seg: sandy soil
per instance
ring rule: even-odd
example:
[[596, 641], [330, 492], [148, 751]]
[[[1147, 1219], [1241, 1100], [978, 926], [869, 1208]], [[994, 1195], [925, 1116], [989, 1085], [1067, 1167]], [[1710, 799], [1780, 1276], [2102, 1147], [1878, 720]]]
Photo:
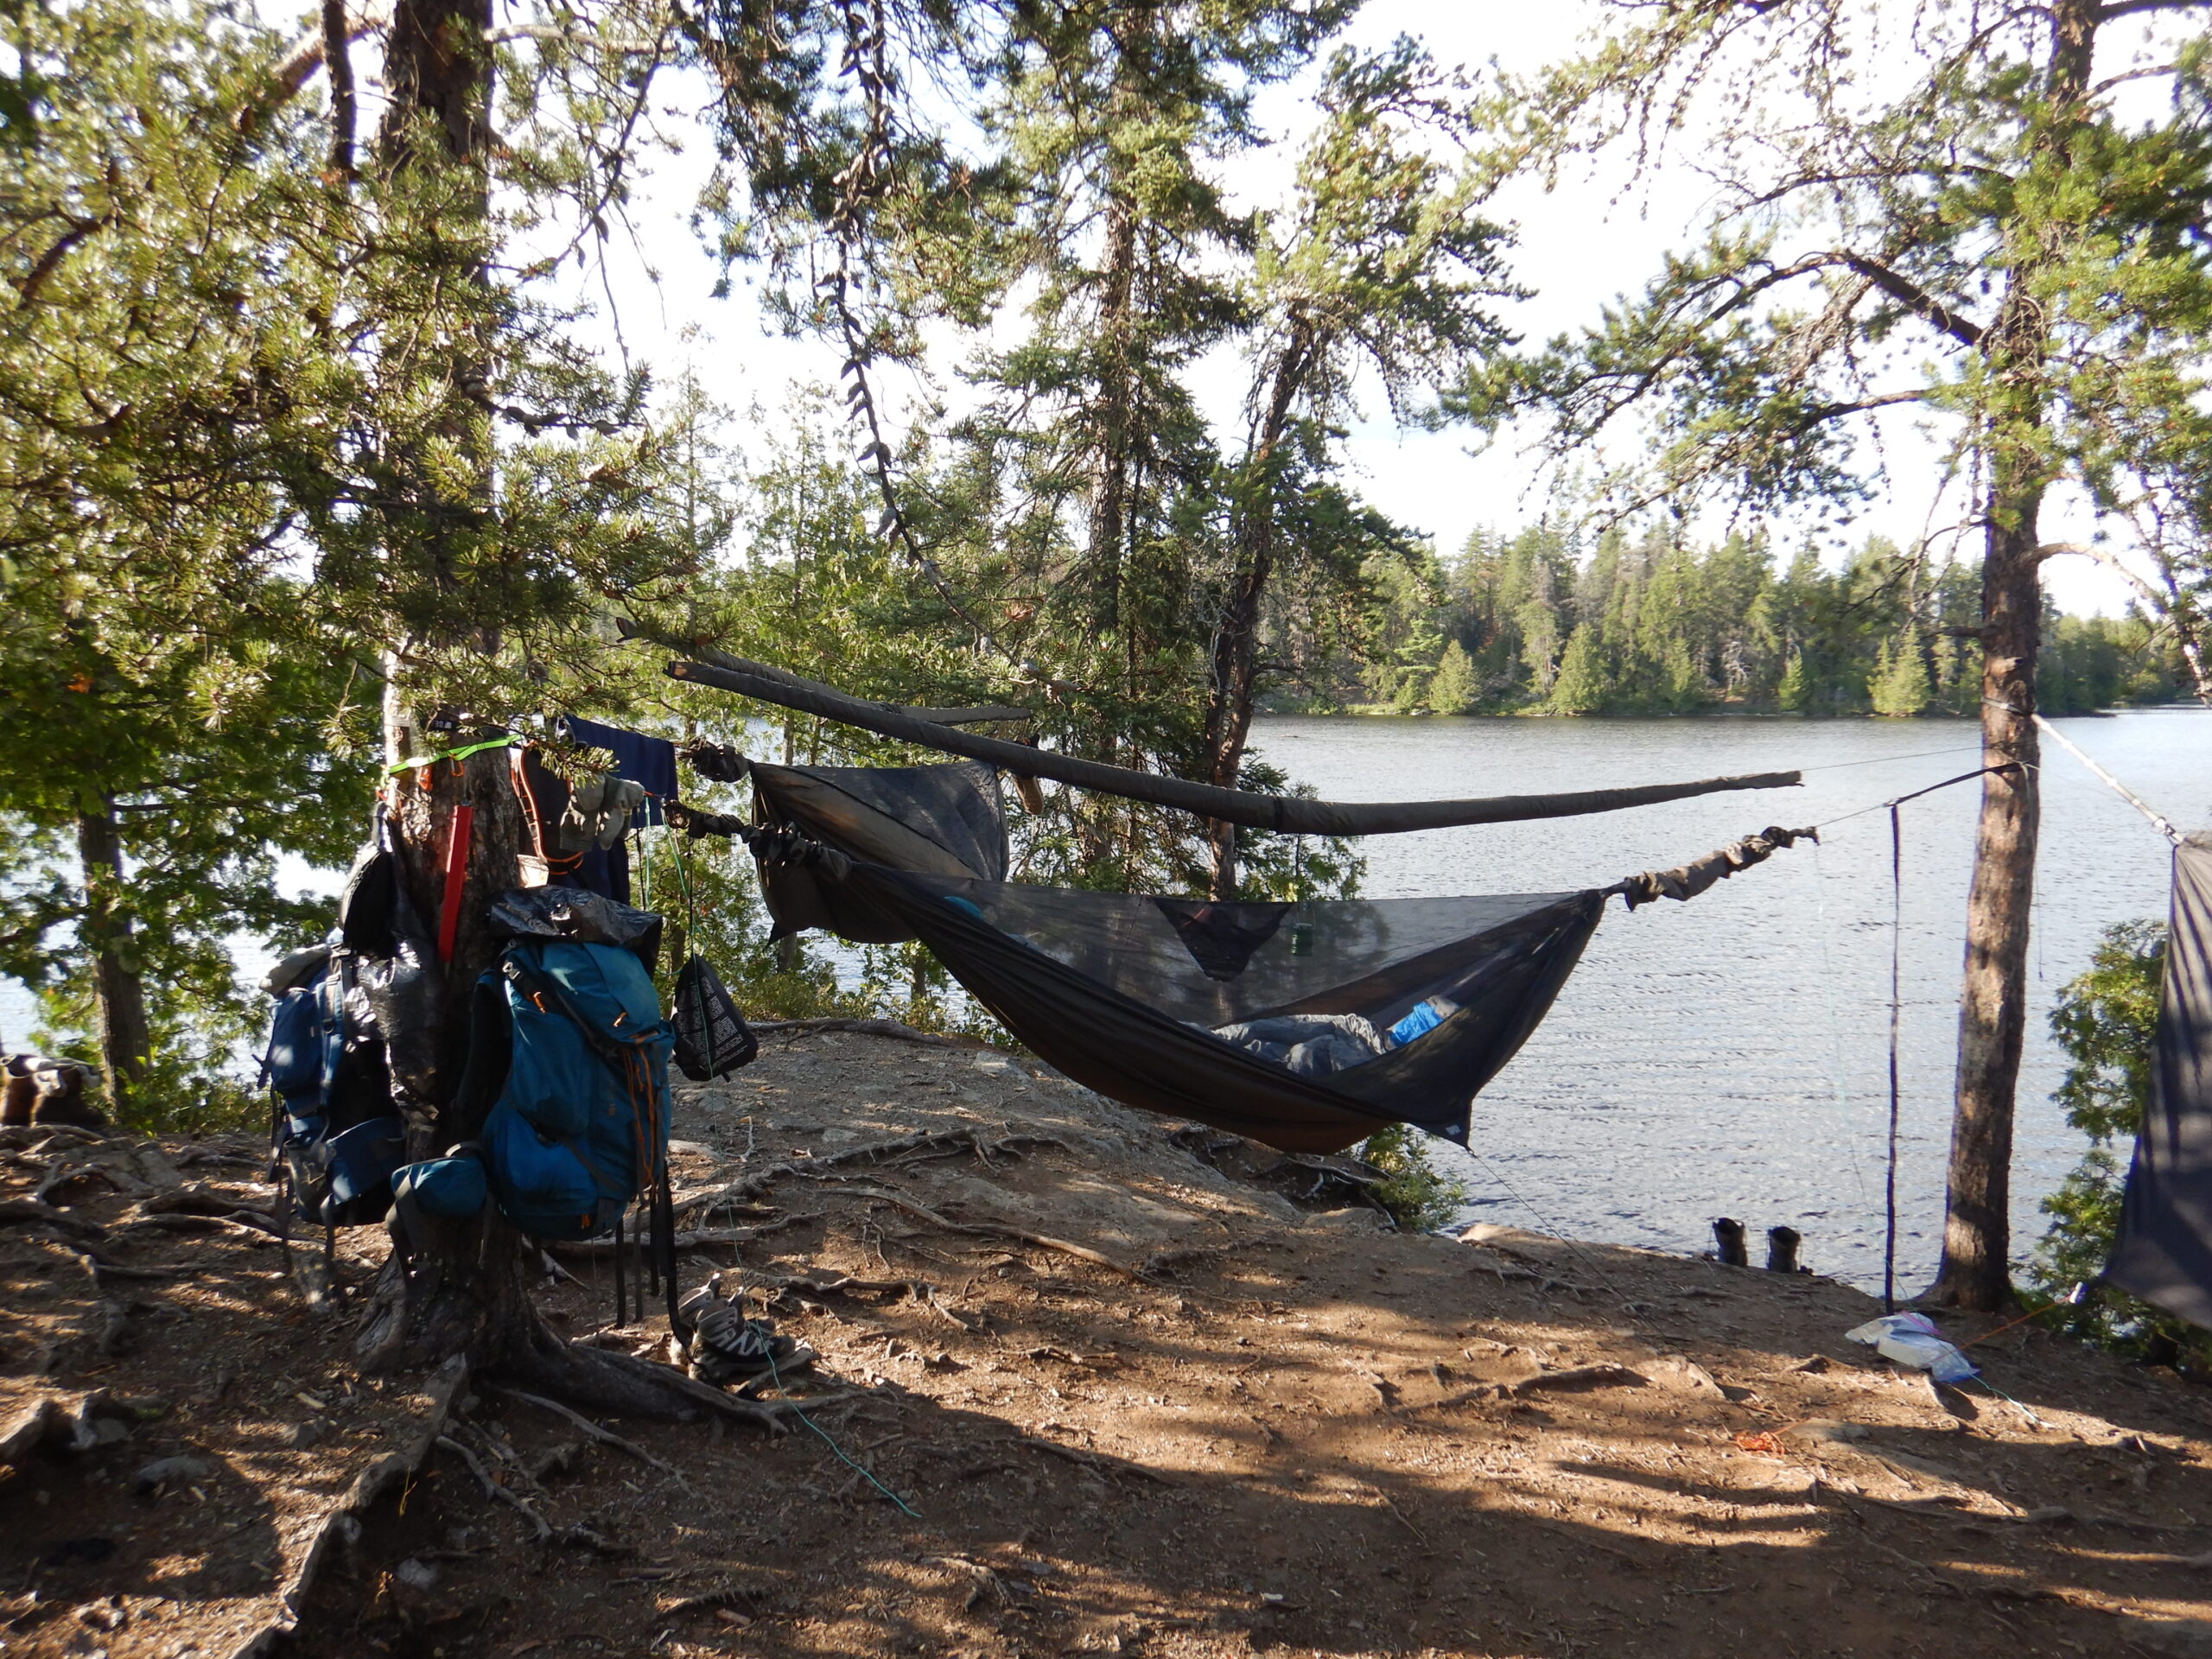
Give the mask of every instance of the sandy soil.
[[[686, 1254], [686, 1285], [718, 1266], [818, 1353], [805, 1422], [773, 1439], [736, 1426], [614, 1424], [624, 1447], [479, 1379], [459, 1401], [422, 1470], [336, 1529], [285, 1651], [305, 1655], [943, 1655], [982, 1659], [1091, 1652], [1215, 1659], [1230, 1656], [2212, 1655], [2212, 1448], [2202, 1390], [2018, 1330], [1976, 1351], [2003, 1398], [1943, 1395], [1842, 1339], [1874, 1306], [1845, 1286], [1490, 1229], [1475, 1243], [1389, 1234], [1367, 1210], [1315, 1211], [1199, 1156], [1218, 1137], [1184, 1135], [1003, 1057], [849, 1034], [778, 1045], [728, 1084], [684, 1091], [677, 1163], [688, 1227], [717, 1237]], [[2, 1230], [10, 1389], [158, 1388], [165, 1414], [79, 1452], [51, 1431], [0, 1485], [0, 1651], [132, 1656], [231, 1653], [301, 1560], [281, 1521], [254, 1523], [251, 1551], [210, 1529], [254, 1512], [340, 1492], [434, 1411], [428, 1395], [342, 1382], [345, 1322], [307, 1319], [249, 1237], [174, 1235], [130, 1249], [209, 1267], [194, 1278], [130, 1282], [147, 1310], [101, 1356], [97, 1325], [30, 1364], [84, 1271], [28, 1225]], [[607, 1259], [585, 1252], [547, 1301], [575, 1336], [644, 1349], [664, 1339], [657, 1320], [613, 1332]], [[134, 1469], [182, 1448], [220, 1464], [219, 1491], [133, 1492]], [[91, 1179], [53, 1198], [111, 1225], [131, 1201]], [[300, 1451], [266, 1446], [328, 1415], [341, 1432]], [[69, 1557], [69, 1539], [116, 1538], [99, 1561]], [[234, 1376], [202, 1407], [192, 1369]], [[1267, 1163], [1221, 1147], [1214, 1158], [1245, 1174]], [[715, 1208], [713, 1193], [743, 1179], [747, 1202]]]

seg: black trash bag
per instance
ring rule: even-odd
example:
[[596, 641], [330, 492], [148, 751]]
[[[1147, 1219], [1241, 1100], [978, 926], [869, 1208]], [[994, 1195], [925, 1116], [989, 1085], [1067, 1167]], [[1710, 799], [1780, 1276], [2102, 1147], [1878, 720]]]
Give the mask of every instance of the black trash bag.
[[702, 1082], [726, 1076], [751, 1062], [758, 1054], [759, 1042], [715, 970], [702, 957], [693, 955], [678, 975], [674, 995], [675, 1063], [687, 1078]]
[[385, 1052], [393, 1101], [403, 1109], [429, 1112], [435, 1099], [439, 978], [433, 943], [402, 882], [387, 823], [379, 809], [374, 836], [358, 853], [340, 899], [338, 940], [353, 962], [345, 980], [345, 1012], [358, 1046], [381, 1045]]
[[394, 911], [401, 892], [397, 863], [380, 817], [375, 836], [358, 851], [341, 894], [338, 912], [340, 939], [346, 947], [365, 957], [387, 957], [394, 954]]
[[664, 919], [659, 914], [632, 907], [584, 888], [550, 886], [510, 890], [499, 895], [489, 907], [488, 918], [493, 934], [504, 938], [543, 938], [608, 945], [629, 950], [639, 958], [650, 974], [657, 970]]

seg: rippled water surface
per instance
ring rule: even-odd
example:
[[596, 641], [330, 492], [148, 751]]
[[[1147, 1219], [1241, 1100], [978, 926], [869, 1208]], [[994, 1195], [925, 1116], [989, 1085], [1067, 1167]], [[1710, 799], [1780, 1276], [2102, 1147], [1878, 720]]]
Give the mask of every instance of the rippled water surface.
[[[1703, 1248], [1714, 1215], [1800, 1229], [1808, 1264], [1866, 1285], [1879, 1282], [1891, 900], [1888, 817], [1876, 810], [1837, 824], [1820, 846], [1784, 852], [1687, 905], [1664, 901], [1629, 914], [1613, 904], [1549, 1019], [1477, 1104], [1466, 1179], [1477, 1216], [1672, 1250]], [[1255, 737], [1261, 752], [1331, 799], [1371, 800], [1550, 791], [1802, 767], [1803, 788], [1722, 795], [1589, 817], [1369, 839], [1364, 893], [1374, 897], [1585, 887], [1694, 855], [1764, 826], [1823, 823], [1978, 766], [1977, 734], [1967, 722], [1283, 718], [1262, 720]], [[2022, 1079], [2015, 1185], [2016, 1249], [2041, 1230], [2036, 1203], [2069, 1168], [2083, 1144], [2049, 1102], [2063, 1059], [2047, 1037], [2047, 1012], [2108, 922], [2164, 914], [2169, 847], [2139, 816], [2054, 745], [2046, 745], [2043, 856], [2035, 912], [2030, 1046]], [[1964, 914], [1979, 785], [1969, 783], [1908, 804], [1904, 815], [1901, 1282], [1916, 1284], [1932, 1272], [1938, 1248]], [[2212, 714], [2178, 709], [2060, 722], [2071, 739], [2184, 829], [2212, 823]]]

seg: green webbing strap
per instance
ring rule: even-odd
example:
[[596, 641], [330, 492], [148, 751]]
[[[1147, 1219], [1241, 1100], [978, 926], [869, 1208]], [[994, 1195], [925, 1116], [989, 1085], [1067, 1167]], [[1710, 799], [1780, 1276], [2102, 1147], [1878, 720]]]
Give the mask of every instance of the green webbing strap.
[[387, 776], [397, 776], [408, 772], [434, 766], [443, 760], [461, 760], [490, 750], [506, 747], [521, 740], [512, 734], [461, 746], [437, 754], [412, 758], [388, 768]]

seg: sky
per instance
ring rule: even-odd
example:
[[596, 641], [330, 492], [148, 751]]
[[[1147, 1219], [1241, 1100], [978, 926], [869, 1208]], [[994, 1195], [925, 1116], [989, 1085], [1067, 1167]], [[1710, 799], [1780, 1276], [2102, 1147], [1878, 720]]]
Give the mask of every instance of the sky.
[[[827, 345], [772, 337], [743, 288], [724, 301], [710, 296], [716, 273], [686, 221], [705, 150], [702, 141], [688, 154], [654, 157], [630, 216], [634, 244], [617, 242], [578, 296], [598, 303], [604, 341], [658, 365], [664, 378], [688, 364], [724, 403], [773, 414], [792, 387], [833, 379], [837, 360]], [[1566, 177], [1548, 194], [1532, 181], [1510, 187], [1491, 209], [1516, 229], [1515, 275], [1533, 297], [1503, 311], [1510, 326], [1535, 341], [1593, 319], [1605, 302], [1639, 286], [1712, 205], [1711, 191], [1682, 146], [1675, 162], [1632, 181], [1624, 164], [1602, 162]], [[1536, 520], [1547, 509], [1542, 479], [1522, 435], [1509, 431], [1484, 446], [1465, 431], [1401, 430], [1378, 393], [1366, 397], [1347, 448], [1361, 488], [1378, 508], [1452, 552], [1477, 528], [1511, 530]], [[1402, 33], [1421, 39], [1440, 63], [1528, 73], [1573, 52], [1605, 10], [1593, 0], [1554, 0], [1543, 6], [1438, 5], [1431, 0], [1370, 0], [1346, 37], [1351, 44], [1379, 48]], [[1910, 413], [1885, 418], [1879, 431], [1890, 480], [1887, 493], [1859, 513], [1850, 538], [1879, 532], [1904, 545], [1958, 514], [1937, 510], [1937, 447]], [[1297, 138], [1310, 122], [1311, 76], [1262, 94], [1259, 122], [1281, 141], [1242, 164], [1228, 181], [1233, 192], [1257, 206], [1278, 198], [1288, 178]], [[2063, 609], [2119, 613], [2129, 597], [2120, 578], [2086, 560], [2067, 556], [2046, 565], [2047, 585]], [[959, 406], [963, 393], [949, 337], [925, 382], [878, 374], [891, 406], [910, 410], [933, 396]], [[1226, 352], [1199, 365], [1200, 404], [1224, 430], [1236, 424], [1246, 371]], [[2058, 505], [2046, 515], [2046, 539], [2088, 540], [2092, 525]], [[1778, 540], [1794, 550], [1797, 530], [1783, 525]], [[683, 122], [664, 122], [663, 132], [681, 137]]]

